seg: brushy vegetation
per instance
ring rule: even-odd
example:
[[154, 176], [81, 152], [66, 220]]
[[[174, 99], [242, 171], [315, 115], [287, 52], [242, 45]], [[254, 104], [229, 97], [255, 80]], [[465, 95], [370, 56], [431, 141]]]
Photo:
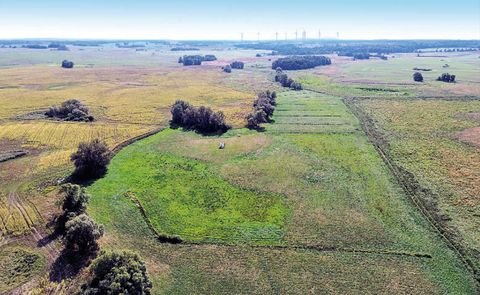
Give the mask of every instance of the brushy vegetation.
[[0, 291], [2, 294], [26, 282], [27, 282], [40, 272], [46, 265], [45, 259], [31, 249], [20, 246], [3, 246], [0, 250], [0, 263], [1, 267], [0, 272]]
[[76, 99], [71, 99], [62, 103], [60, 107], [51, 107], [45, 114], [46, 116], [64, 120], [67, 121], [83, 121], [90, 122], [94, 120], [93, 116], [89, 115], [89, 109], [82, 103]]
[[182, 57], [180, 57], [178, 62], [183, 64], [185, 66], [200, 65], [205, 61], [213, 61], [217, 60], [216, 56], [212, 55], [204, 55], [206, 56], [198, 55], [185, 55]]
[[276, 68], [275, 82], [276, 82], [280, 83], [282, 87], [286, 87], [296, 91], [303, 90], [303, 88], [302, 84], [295, 81], [291, 78], [289, 78], [287, 74], [283, 72], [282, 68], [278, 67], [279, 68]]
[[82, 286], [82, 291], [78, 294], [87, 295], [118, 294], [131, 294], [146, 295], [151, 294], [152, 283], [151, 283], [144, 263], [136, 253], [124, 251], [121, 252], [118, 251], [114, 252], [103, 252], [93, 262], [91, 267], [92, 277], [89, 283]]
[[213, 112], [210, 108], [202, 106], [197, 108], [182, 100], [177, 100], [172, 106], [170, 110], [172, 115], [171, 125], [176, 126], [180, 126], [188, 130], [195, 130], [201, 133], [223, 133], [232, 127], [225, 122], [225, 117], [223, 112]]
[[247, 127], [250, 129], [256, 129], [260, 128], [260, 124], [270, 122], [276, 105], [276, 99], [277, 95], [276, 92], [272, 92], [268, 90], [266, 92], [262, 92], [258, 94], [257, 99], [254, 100], [253, 105], [254, 111], [248, 114], [246, 118], [247, 122]]

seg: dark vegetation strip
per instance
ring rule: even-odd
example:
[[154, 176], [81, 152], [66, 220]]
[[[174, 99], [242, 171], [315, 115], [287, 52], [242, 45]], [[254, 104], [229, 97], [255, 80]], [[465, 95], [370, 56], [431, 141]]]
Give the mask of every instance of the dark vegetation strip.
[[27, 152], [22, 150], [16, 150], [14, 151], [9, 151], [0, 153], [0, 163], [3, 162], [21, 157], [27, 155]]
[[383, 136], [381, 132], [376, 126], [372, 118], [367, 115], [357, 104], [358, 98], [346, 98], [343, 100], [346, 105], [359, 120], [363, 130], [387, 166], [392, 172], [399, 183], [411, 201], [419, 210], [434, 229], [446, 243], [448, 247], [454, 251], [468, 270], [472, 273], [477, 283], [480, 283], [480, 271], [474, 260], [473, 253], [469, 253], [468, 249], [464, 247], [458, 237], [458, 230], [448, 223], [449, 218], [441, 213], [437, 205], [438, 195], [429, 189], [422, 186], [413, 174], [394, 162], [390, 153], [389, 144]]
[[213, 245], [229, 247], [244, 247], [264, 249], [285, 250], [293, 250], [297, 251], [302, 250], [309, 250], [319, 252], [333, 252], [356, 253], [376, 254], [381, 255], [404, 256], [422, 258], [433, 258], [430, 254], [385, 250], [365, 249], [347, 248], [331, 246], [329, 247], [315, 245], [251, 245], [247, 244], [243, 245], [236, 245], [222, 244], [199, 242], [187, 242], [176, 236], [169, 236], [159, 233], [152, 224], [148, 217], [144, 208], [139, 199], [131, 191], [124, 194], [139, 210], [148, 227], [161, 243], [172, 244], [181, 244], [187, 246], [204, 246]]

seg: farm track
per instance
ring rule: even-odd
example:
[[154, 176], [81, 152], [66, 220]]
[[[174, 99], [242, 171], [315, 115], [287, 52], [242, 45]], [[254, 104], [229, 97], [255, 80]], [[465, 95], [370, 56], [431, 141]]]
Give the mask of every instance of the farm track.
[[404, 191], [412, 203], [421, 213], [434, 230], [452, 251], [454, 252], [464, 265], [472, 274], [477, 283], [477, 287], [480, 291], [480, 271], [467, 253], [467, 249], [456, 240], [452, 232], [452, 228], [447, 228], [447, 226], [440, 224], [441, 216], [436, 216], [438, 213], [430, 211], [425, 204], [429, 200], [424, 200], [419, 194], [427, 195], [428, 197], [433, 199], [436, 197], [433, 192], [421, 186], [412, 174], [396, 164], [395, 164], [388, 151], [388, 143], [384, 140], [382, 135], [371, 118], [354, 102], [360, 98], [343, 98], [345, 104], [359, 120], [362, 128], [369, 140], [377, 151], [380, 156]]

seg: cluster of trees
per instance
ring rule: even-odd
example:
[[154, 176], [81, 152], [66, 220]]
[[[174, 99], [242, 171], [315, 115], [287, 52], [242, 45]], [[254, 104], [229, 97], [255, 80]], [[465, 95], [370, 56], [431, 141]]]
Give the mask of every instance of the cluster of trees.
[[171, 111], [172, 117], [171, 124], [175, 126], [180, 126], [186, 129], [195, 130], [201, 133], [223, 133], [232, 127], [225, 123], [225, 115], [221, 112], [213, 112], [210, 108], [202, 106], [197, 108], [182, 100], [178, 100], [171, 106]]
[[183, 55], [185, 56], [179, 58], [178, 63], [182, 63], [185, 66], [200, 65], [205, 61], [213, 61], [217, 60], [216, 56], [214, 55], [204, 55], [206, 56], [198, 55]]
[[[150, 294], [152, 286], [145, 265], [140, 256], [134, 253], [122, 251], [103, 252], [94, 260], [90, 269], [90, 280], [83, 285], [79, 294], [97, 295], [104, 294]], [[66, 253], [69, 259], [78, 260], [84, 260], [96, 254], [99, 248], [98, 241], [104, 234], [104, 227], [98, 224], [85, 213], [90, 197], [85, 188], [75, 184], [66, 183], [59, 190], [63, 194], [62, 205], [63, 214], [60, 219]], [[77, 160], [83, 158], [81, 167], [87, 165], [91, 167], [106, 167], [105, 159], [109, 159], [111, 155], [105, 156], [106, 145], [96, 140], [89, 144], [80, 144], [79, 151], [72, 159], [77, 167]], [[100, 154], [106, 157], [96, 157], [95, 154]]]
[[223, 71], [227, 73], [231, 73], [232, 71], [232, 69], [244, 69], [244, 63], [239, 61], [235, 61], [230, 64], [223, 67], [222, 66]]
[[272, 69], [282, 68], [284, 70], [299, 70], [312, 68], [323, 65], [330, 65], [331, 63], [330, 58], [323, 56], [317, 56], [312, 55], [308, 56], [293, 56], [289, 57], [281, 58], [273, 62]]
[[62, 63], [62, 68], [65, 68], [70, 69], [74, 67], [74, 63], [71, 61], [67, 60], [63, 60]]
[[116, 251], [112, 252], [103, 252], [93, 261], [91, 269], [91, 277], [90, 281], [82, 286], [80, 294], [85, 295], [120, 294], [132, 294], [147, 295], [151, 293], [152, 284], [148, 276], [145, 264], [137, 253], [125, 251]]
[[454, 75], [452, 75], [448, 73], [444, 73], [436, 79], [438, 80], [436, 81], [441, 81], [449, 83], [454, 83], [456, 78], [456, 76]]
[[94, 120], [93, 116], [89, 115], [89, 109], [82, 103], [76, 99], [71, 99], [62, 103], [59, 107], [55, 106], [49, 108], [45, 115], [52, 118], [55, 118], [67, 121], [79, 121], [90, 122]]
[[271, 121], [271, 117], [274, 112], [276, 104], [276, 96], [277, 98], [276, 92], [271, 92], [268, 90], [265, 92], [261, 92], [254, 101], [253, 105], [254, 111], [246, 116], [247, 124], [248, 129], [259, 129], [261, 123], [266, 123]]
[[287, 74], [283, 72], [282, 68], [278, 67], [279, 68], [276, 68], [275, 82], [281, 83], [282, 87], [287, 87], [293, 90], [303, 90], [303, 85], [300, 83], [295, 81], [291, 78], [289, 78]]
[[21, 46], [24, 48], [33, 49], [48, 49], [48, 47], [44, 45], [32, 44], [29, 44]]
[[97, 240], [103, 236], [104, 232], [103, 226], [98, 224], [86, 214], [87, 205], [90, 197], [84, 188], [80, 187], [79, 185], [67, 183], [62, 186], [60, 191], [63, 195], [62, 206], [63, 214], [59, 220], [58, 226], [64, 231], [64, 239], [66, 250], [75, 258], [74, 254], [79, 254], [80, 257], [86, 254], [95, 252], [98, 248]]
[[101, 176], [106, 172], [108, 165], [112, 156], [112, 152], [108, 148], [106, 144], [98, 139], [95, 139], [91, 142], [86, 142], [80, 143], [77, 151], [71, 155], [71, 159], [74, 163], [75, 167], [74, 175], [81, 179], [90, 179]]
[[239, 61], [235, 61], [230, 64], [231, 68], [236, 69], [244, 69], [244, 62]]
[[423, 82], [424, 78], [423, 80], [423, 76], [420, 72], [416, 72], [413, 74], [413, 78], [415, 82]]
[[191, 47], [174, 47], [170, 49], [172, 50], [170, 51], [197, 51], [201, 50], [199, 48]]
[[59, 43], [50, 43], [48, 46], [48, 48], [52, 49], [56, 49], [60, 51], [68, 51], [69, 49], [66, 45]]

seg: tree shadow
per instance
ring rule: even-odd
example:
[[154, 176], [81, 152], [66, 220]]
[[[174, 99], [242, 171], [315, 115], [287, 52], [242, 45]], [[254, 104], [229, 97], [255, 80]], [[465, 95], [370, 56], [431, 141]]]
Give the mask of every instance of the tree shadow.
[[54, 262], [51, 267], [50, 271], [49, 276], [50, 281], [55, 282], [60, 282], [66, 279], [72, 278], [78, 275], [83, 268], [87, 267], [96, 256], [99, 248], [98, 249], [98, 245], [95, 249], [88, 250], [83, 253], [78, 251], [73, 251], [66, 249], [62, 250], [61, 254], [59, 256]]

